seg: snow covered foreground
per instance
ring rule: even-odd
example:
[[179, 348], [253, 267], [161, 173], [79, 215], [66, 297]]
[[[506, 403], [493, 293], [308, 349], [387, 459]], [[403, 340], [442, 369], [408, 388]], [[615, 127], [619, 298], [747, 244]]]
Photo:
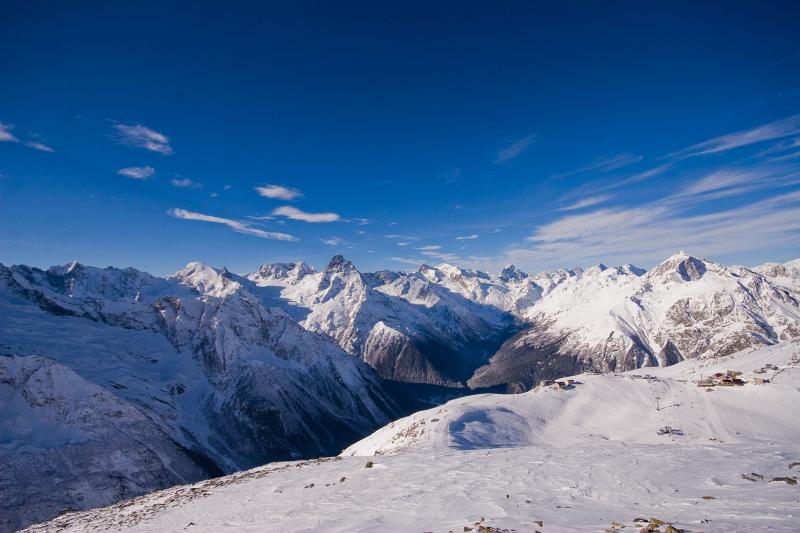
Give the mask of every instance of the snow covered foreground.
[[[800, 472], [800, 343], [796, 340], [712, 360], [688, 360], [666, 368], [649, 368], [618, 374], [576, 376], [577, 383], [563, 390], [547, 386], [520, 395], [481, 395], [462, 398], [396, 421], [344, 451], [340, 457], [298, 462], [275, 463], [234, 475], [162, 491], [102, 509], [65, 515], [29, 531], [88, 531], [105, 529], [139, 531], [381, 531], [463, 531], [481, 525], [525, 531], [603, 531], [614, 526], [636, 531], [643, 525], [634, 519], [655, 517], [690, 531], [798, 531], [800, 527], [800, 485], [793, 484]], [[706, 389], [695, 384], [698, 379], [725, 370], [741, 370], [747, 385]], [[769, 384], [754, 385], [754, 376], [772, 380]], [[768, 364], [776, 366], [762, 374], [753, 373]], [[676, 431], [658, 434], [666, 425]]]

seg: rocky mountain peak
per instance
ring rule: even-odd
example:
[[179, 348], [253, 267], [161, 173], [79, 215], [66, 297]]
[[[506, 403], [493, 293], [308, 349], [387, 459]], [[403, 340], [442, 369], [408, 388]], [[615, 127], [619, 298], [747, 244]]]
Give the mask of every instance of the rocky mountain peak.
[[324, 271], [331, 273], [341, 273], [353, 271], [357, 271], [354, 265], [350, 261], [346, 259], [341, 255], [337, 253], [330, 261], [326, 267]]
[[664, 261], [653, 268], [648, 274], [651, 278], [661, 278], [666, 277], [687, 282], [701, 279], [708, 269], [708, 265], [706, 261], [694, 257], [681, 250], [672, 255]]
[[528, 274], [519, 269], [513, 264], [509, 264], [502, 269], [499, 276], [499, 279], [504, 282], [516, 281], [520, 281], [528, 277]]
[[349, 286], [354, 289], [362, 292], [366, 290], [368, 285], [365, 279], [352, 263], [341, 255], [337, 254], [330, 261], [323, 272], [317, 287], [319, 301], [326, 301], [336, 296], [345, 286]]
[[218, 270], [202, 262], [195, 261], [188, 263], [184, 269], [180, 270], [173, 275], [173, 278], [184, 284], [189, 286], [204, 294], [211, 294], [215, 296], [220, 296], [234, 291], [241, 286], [230, 274], [226, 268]]
[[250, 276], [252, 279], [259, 278], [263, 280], [287, 280], [296, 282], [308, 275], [316, 272], [314, 268], [303, 261], [299, 261], [295, 263], [270, 263], [262, 265], [256, 273]]
[[631, 274], [639, 277], [645, 274], [647, 271], [644, 269], [637, 267], [632, 264], [628, 263], [620, 267], [621, 271], [627, 274]]

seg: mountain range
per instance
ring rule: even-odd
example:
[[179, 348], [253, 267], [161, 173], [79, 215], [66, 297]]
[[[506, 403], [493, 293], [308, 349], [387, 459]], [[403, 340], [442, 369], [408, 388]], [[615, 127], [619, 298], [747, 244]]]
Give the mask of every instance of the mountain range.
[[76, 263], [48, 269], [0, 265], [0, 432], [0, 530], [11, 530], [64, 512], [100, 506], [173, 485], [225, 474], [268, 462], [333, 454], [388, 422], [419, 408], [476, 391], [522, 392], [544, 380], [585, 372], [606, 372], [669, 366], [685, 360], [713, 360], [748, 348], [785, 343], [800, 334], [800, 260], [751, 268], [724, 265], [678, 252], [646, 272], [631, 265], [526, 273], [510, 265], [495, 275], [448, 265], [422, 266], [416, 271], [363, 273], [340, 255], [319, 272], [304, 262], [266, 264], [251, 274], [239, 275], [196, 262], [164, 279], [130, 268], [95, 268]]

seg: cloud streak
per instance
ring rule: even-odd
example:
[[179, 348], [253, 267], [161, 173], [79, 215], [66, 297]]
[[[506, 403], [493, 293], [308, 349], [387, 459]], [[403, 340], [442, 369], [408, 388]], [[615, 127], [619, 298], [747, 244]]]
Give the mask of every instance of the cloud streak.
[[193, 189], [202, 188], [202, 184], [197, 183], [192, 180], [188, 178], [176, 178], [169, 181], [174, 186], [180, 188], [191, 188]]
[[302, 197], [303, 193], [299, 190], [295, 188], [279, 185], [271, 184], [267, 184], [253, 189], [261, 196], [269, 198], [285, 200], [293, 200]]
[[170, 144], [169, 138], [165, 135], [147, 127], [142, 125], [131, 125], [117, 124], [113, 126], [117, 133], [117, 138], [120, 143], [131, 146], [141, 148], [166, 155], [173, 155], [173, 150]]
[[34, 141], [27, 141], [24, 145], [35, 150], [45, 152], [51, 153], [55, 151], [54, 149], [47, 145], [43, 143]]
[[557, 174], [552, 177], [559, 179], [575, 175], [589, 173], [593, 172], [598, 173], [604, 173], [637, 163], [643, 159], [643, 156], [627, 153], [624, 153], [609, 157], [600, 158], [573, 171]]
[[0, 142], [19, 142], [18, 138], [12, 134], [10, 130], [13, 129], [13, 125], [5, 123], [0, 122]]
[[389, 260], [399, 263], [403, 264], [407, 264], [415, 266], [419, 266], [425, 262], [418, 259], [398, 257], [390, 257]]
[[285, 217], [290, 219], [313, 223], [325, 223], [334, 222], [340, 220], [340, 215], [331, 212], [315, 213], [306, 212], [292, 206], [281, 206], [272, 211], [272, 215]]
[[503, 164], [514, 159], [523, 153], [532, 145], [535, 140], [535, 136], [531, 134], [520, 139], [497, 151], [493, 164], [498, 165]]
[[713, 138], [709, 140], [689, 147], [680, 151], [669, 155], [681, 159], [708, 154], [712, 154], [771, 140], [775, 140], [800, 133], [800, 114], [799, 114], [753, 128]]
[[289, 234], [284, 233], [263, 231], [244, 222], [234, 220], [185, 210], [178, 208], [174, 208], [167, 211], [168, 215], [178, 219], [208, 222], [226, 226], [236, 232], [261, 238], [274, 240], [289, 241], [297, 241], [297, 238]]
[[471, 240], [478, 239], [480, 235], [476, 234], [469, 234], [471, 235], [462, 236], [458, 236], [454, 239], [456, 240]]
[[567, 206], [559, 208], [560, 211], [566, 211], [582, 209], [588, 207], [594, 206], [605, 202], [611, 199], [613, 196], [606, 194], [601, 195], [593, 196], [585, 198]]
[[140, 180], [145, 180], [151, 177], [155, 174], [155, 168], [148, 166], [142, 167], [128, 167], [120, 169], [117, 173], [122, 176], [133, 179]]
[[436, 251], [427, 250], [421, 252], [421, 255], [428, 257], [434, 258], [441, 261], [454, 263], [460, 261], [460, 258], [456, 254]]
[[319, 240], [323, 243], [330, 246], [338, 246], [344, 243], [345, 242], [342, 238], [334, 236], [328, 238]]
[[[0, 122], [0, 142], [4, 142], [21, 143], [20, 139], [10, 132], [15, 127], [11, 124]], [[39, 151], [51, 153], [56, 151], [49, 146], [40, 142], [32, 140], [28, 140], [23, 143], [26, 147]]]
[[[781, 246], [800, 245], [800, 190], [770, 196], [765, 199], [731, 208], [714, 210], [711, 201], [726, 197], [741, 196], [756, 190], [775, 190], [800, 184], [797, 172], [785, 169], [731, 169], [714, 172], [692, 182], [676, 193], [636, 207], [599, 209], [586, 213], [569, 215], [537, 227], [527, 239], [531, 246], [515, 246], [506, 251], [503, 261], [547, 267], [568, 264], [604, 261], [614, 262], [659, 260], [680, 248], [696, 250], [706, 255], [729, 254], [772, 249]], [[704, 202], [713, 209], [699, 214], [693, 208]]]

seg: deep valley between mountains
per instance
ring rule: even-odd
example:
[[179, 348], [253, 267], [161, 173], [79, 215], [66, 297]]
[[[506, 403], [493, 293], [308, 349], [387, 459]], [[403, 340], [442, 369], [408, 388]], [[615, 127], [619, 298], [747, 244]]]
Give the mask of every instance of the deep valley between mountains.
[[[724, 265], [678, 252], [647, 272], [631, 265], [526, 273], [510, 266], [495, 275], [446, 265], [420, 267], [418, 271], [363, 273], [340, 255], [318, 272], [305, 263], [268, 264], [245, 276], [196, 262], [165, 279], [133, 269], [97, 268], [74, 263], [45, 270], [19, 265], [0, 267], [0, 531], [10, 531], [63, 514], [107, 505], [179, 484], [192, 483], [273, 462], [336, 455], [364, 437], [402, 417], [459, 397], [485, 392], [526, 393], [542, 381], [585, 373], [613, 374], [642, 368], [661, 369], [686, 361], [715, 361], [746, 350], [789, 343], [800, 334], [800, 260], [751, 268]], [[511, 416], [498, 409], [492, 416]]]

